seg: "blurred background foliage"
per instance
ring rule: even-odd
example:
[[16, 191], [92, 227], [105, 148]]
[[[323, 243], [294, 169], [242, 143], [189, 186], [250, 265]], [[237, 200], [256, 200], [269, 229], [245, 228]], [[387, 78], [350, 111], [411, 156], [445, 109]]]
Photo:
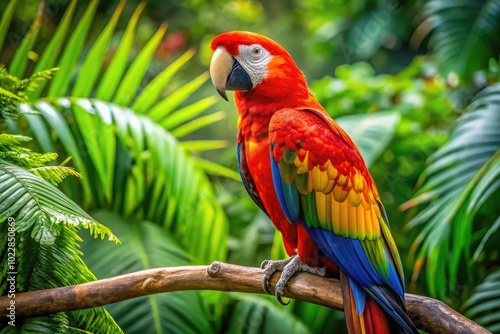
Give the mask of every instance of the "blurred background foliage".
[[[0, 137], [0, 159], [35, 173], [34, 166], [18, 158], [28, 148], [41, 153], [58, 153], [43, 163], [64, 170], [66, 165], [75, 168], [84, 179], [41, 177], [58, 185], [60, 190], [118, 237], [122, 244], [106, 242], [79, 232], [83, 244], [70, 231], [65, 250], [80, 244], [84, 256], [75, 255], [60, 265], [84, 271], [78, 281], [102, 278], [152, 267], [209, 263], [212, 259], [257, 267], [263, 259], [285, 257], [279, 235], [247, 195], [238, 177], [235, 154], [236, 116], [234, 106], [217, 98], [206, 74], [211, 55], [210, 42], [220, 31], [251, 30], [274, 38], [290, 52], [306, 76], [318, 99], [360, 147], [381, 194], [405, 268], [407, 291], [441, 299], [494, 332], [500, 332], [500, 277], [499, 273], [500, 179], [500, 3], [496, 0], [466, 0], [458, 2], [443, 0], [383, 0], [245, 1], [241, 0], [123, 1], [16, 0], [0, 2], [0, 62], [7, 70], [0, 73], [0, 92], [2, 132], [34, 140]], [[270, 297], [208, 292], [181, 292], [146, 297], [105, 307], [124, 332], [193, 332], [268, 333], [285, 330], [291, 333], [344, 332], [343, 313], [296, 301], [283, 308]], [[78, 328], [93, 332], [99, 324], [112, 333], [117, 329], [105, 312], [94, 315], [74, 313], [25, 323], [31, 329], [66, 332]], [[54, 276], [45, 260], [32, 265], [40, 269], [39, 277], [51, 277], [54, 281], [19, 287], [20, 291], [74, 283]], [[41, 75], [37, 87], [19, 80], [52, 68], [59, 69]], [[25, 249], [38, 249], [41, 239], [31, 236]], [[0, 180], [0, 193], [13, 196], [15, 192]], [[0, 171], [24, 173], [2, 165]], [[1, 216], [0, 227], [4, 229], [7, 216]], [[48, 235], [60, 233], [44, 226]], [[47, 239], [51, 247], [63, 247]]]

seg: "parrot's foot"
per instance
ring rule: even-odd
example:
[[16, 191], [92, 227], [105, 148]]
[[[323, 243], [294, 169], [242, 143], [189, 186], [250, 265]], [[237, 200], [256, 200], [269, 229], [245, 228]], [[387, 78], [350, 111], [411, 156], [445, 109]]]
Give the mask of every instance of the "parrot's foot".
[[283, 305], [289, 304], [283, 302], [282, 297], [284, 294], [284, 288], [292, 276], [299, 271], [311, 273], [323, 277], [327, 275], [326, 268], [322, 267], [312, 267], [302, 262], [296, 254], [288, 259], [275, 261], [266, 260], [261, 264], [261, 268], [265, 269], [262, 281], [263, 290], [270, 294], [271, 294], [268, 286], [268, 282], [273, 273], [279, 270], [283, 272], [282, 273], [275, 287], [275, 295], [279, 303]]

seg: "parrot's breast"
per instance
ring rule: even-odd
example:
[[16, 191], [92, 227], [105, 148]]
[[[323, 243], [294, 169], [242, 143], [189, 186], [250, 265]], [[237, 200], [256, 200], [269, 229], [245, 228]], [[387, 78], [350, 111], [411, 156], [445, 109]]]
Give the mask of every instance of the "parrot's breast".
[[268, 129], [269, 125], [270, 117], [253, 117], [249, 114], [240, 115], [238, 126], [239, 130], [238, 139], [239, 144], [244, 146], [245, 161], [246, 165], [239, 168], [248, 170], [252, 179], [260, 199], [269, 217], [277, 229], [282, 233], [286, 251], [290, 256], [296, 254], [297, 244], [297, 235], [296, 226], [290, 223], [281, 209], [277, 195], [274, 189], [271, 166]]

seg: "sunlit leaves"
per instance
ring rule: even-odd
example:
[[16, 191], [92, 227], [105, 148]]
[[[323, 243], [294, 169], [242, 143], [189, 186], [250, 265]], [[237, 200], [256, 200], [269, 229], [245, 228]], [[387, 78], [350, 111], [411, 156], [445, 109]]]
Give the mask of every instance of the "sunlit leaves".
[[420, 24], [415, 32], [414, 39], [419, 42], [430, 34], [430, 45], [444, 73], [454, 71], [460, 75], [470, 77], [476, 71], [486, 68], [490, 57], [498, 54], [499, 50], [497, 40], [500, 29], [500, 3], [496, 0], [477, 1], [473, 0], [463, 1], [457, 3], [440, 0], [435, 0], [426, 2], [420, 14]]
[[500, 101], [498, 97], [500, 92], [500, 84], [482, 90], [469, 105], [462, 116], [458, 119], [452, 132], [450, 142], [430, 157], [428, 166], [424, 173], [425, 182], [414, 198], [405, 204], [403, 208], [427, 204], [409, 223], [409, 227], [424, 226], [413, 246], [417, 252], [418, 259], [415, 269], [418, 275], [423, 260], [427, 259], [427, 284], [432, 295], [444, 297], [446, 289], [445, 282], [449, 283], [449, 289], [454, 290], [461, 259], [467, 261], [471, 259], [472, 236], [474, 231], [474, 217], [488, 199], [497, 194], [500, 187], [499, 177], [500, 173]]

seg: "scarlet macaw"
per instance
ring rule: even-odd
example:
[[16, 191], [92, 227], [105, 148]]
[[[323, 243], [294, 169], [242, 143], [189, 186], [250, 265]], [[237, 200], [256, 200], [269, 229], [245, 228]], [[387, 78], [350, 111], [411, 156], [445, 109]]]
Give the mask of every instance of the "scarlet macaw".
[[226, 90], [236, 91], [234, 97], [239, 116], [238, 120], [237, 155], [240, 174], [249, 194], [282, 234], [286, 251], [291, 258], [279, 261], [265, 261], [263, 287], [269, 294], [268, 279], [277, 270], [283, 271], [275, 289], [275, 295], [280, 302], [287, 282], [296, 271], [306, 271], [321, 275], [338, 271], [340, 275], [347, 326], [350, 333], [419, 333], [407, 314], [404, 299], [403, 269], [396, 246], [390, 232], [387, 218], [375, 185], [357, 148], [350, 138], [331, 118], [309, 90], [305, 77], [286, 50], [273, 40], [255, 33], [236, 31], [221, 34], [213, 40], [211, 47], [214, 52], [210, 66], [210, 73], [214, 86], [222, 97], [227, 100]]

